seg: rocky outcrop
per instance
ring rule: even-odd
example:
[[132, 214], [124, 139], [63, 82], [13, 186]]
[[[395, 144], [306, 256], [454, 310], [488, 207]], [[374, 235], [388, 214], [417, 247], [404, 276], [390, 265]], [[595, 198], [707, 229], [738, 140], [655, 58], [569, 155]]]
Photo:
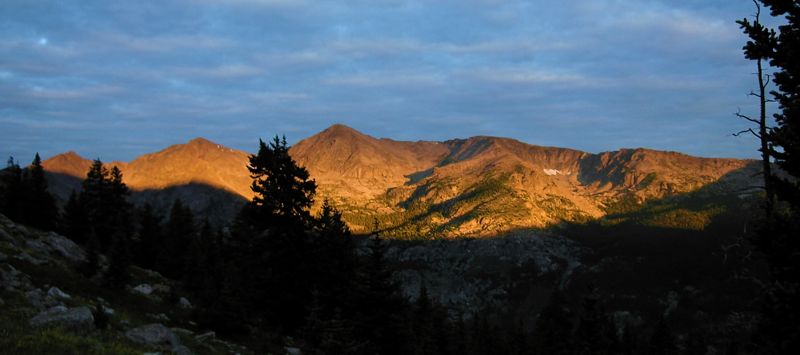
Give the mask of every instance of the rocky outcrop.
[[70, 308], [63, 306], [55, 306], [37, 315], [29, 320], [29, 324], [36, 327], [47, 326], [60, 326], [71, 330], [80, 331], [88, 331], [94, 329], [94, 318], [90, 309], [84, 306], [80, 307]]
[[158, 323], [154, 323], [131, 329], [124, 333], [128, 339], [141, 344], [168, 349], [176, 354], [193, 354], [186, 346], [182, 345], [178, 336], [170, 328]]
[[[446, 306], [456, 315], [468, 316], [474, 312], [489, 308], [501, 309], [511, 304], [520, 305], [526, 297], [536, 298], [543, 291], [565, 286], [574, 270], [581, 266], [581, 260], [589, 251], [574, 241], [554, 235], [519, 232], [495, 238], [443, 240], [428, 241], [421, 243], [391, 243], [386, 252], [386, 259], [399, 267], [394, 276], [401, 286], [403, 294], [410, 299], [416, 299], [423, 284], [431, 298]], [[538, 307], [542, 302], [532, 302]]]

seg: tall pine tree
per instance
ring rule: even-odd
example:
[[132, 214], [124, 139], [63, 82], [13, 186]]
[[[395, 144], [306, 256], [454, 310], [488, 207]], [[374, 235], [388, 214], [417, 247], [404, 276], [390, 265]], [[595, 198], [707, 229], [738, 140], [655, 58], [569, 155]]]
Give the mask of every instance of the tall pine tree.
[[45, 230], [51, 230], [55, 227], [58, 214], [58, 210], [55, 203], [55, 200], [48, 190], [48, 184], [45, 175], [44, 169], [41, 164], [41, 158], [37, 152], [31, 165], [27, 170], [24, 183], [25, 198], [23, 223]]

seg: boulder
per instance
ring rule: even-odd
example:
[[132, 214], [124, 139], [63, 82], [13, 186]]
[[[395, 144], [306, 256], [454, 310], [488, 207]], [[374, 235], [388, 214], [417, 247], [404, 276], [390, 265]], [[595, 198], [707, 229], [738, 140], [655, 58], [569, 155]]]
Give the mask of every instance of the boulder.
[[168, 346], [171, 348], [175, 348], [181, 345], [178, 336], [169, 328], [162, 324], [154, 323], [131, 329], [126, 332], [125, 335], [128, 339], [141, 344], [157, 346]]
[[86, 331], [94, 329], [94, 319], [91, 310], [85, 306], [73, 308], [69, 308], [62, 306], [55, 306], [30, 319], [29, 324], [33, 326], [46, 326], [55, 325], [64, 327], [73, 330], [84, 330]]
[[38, 254], [49, 255], [50, 249], [48, 245], [41, 240], [37, 239], [30, 238], [25, 240], [25, 246], [30, 250]]
[[14, 239], [4, 228], [0, 228], [0, 240], [7, 241], [13, 244]]
[[0, 284], [3, 290], [14, 292], [12, 291], [24, 290], [32, 288], [29, 276], [17, 270], [11, 264], [6, 264], [4, 265], [0, 265]]
[[194, 353], [187, 347], [183, 345], [182, 345], [177, 346], [172, 348], [172, 353], [175, 355], [193, 355]]
[[147, 313], [146, 316], [152, 319], [166, 322], [170, 321], [170, 318], [164, 313], [153, 314], [151, 313]]
[[47, 292], [48, 296], [56, 299], [60, 299], [64, 300], [71, 299], [71, 296], [63, 291], [56, 287], [52, 287]]
[[192, 305], [187, 298], [181, 296], [178, 302], [178, 306], [183, 309], [191, 309], [192, 307]]
[[115, 314], [115, 310], [112, 308], [102, 305], [100, 305], [100, 308], [104, 314], [110, 316]]
[[40, 289], [33, 289], [25, 292], [24, 294], [28, 302], [35, 308], [40, 311], [57, 306], [62, 306], [64, 305], [48, 296]]
[[212, 340], [215, 339], [216, 335], [214, 331], [211, 331], [195, 336], [195, 339], [200, 342], [204, 342], [208, 340]]
[[43, 238], [44, 243], [46, 243], [50, 252], [57, 254], [73, 262], [79, 263], [86, 261], [86, 254], [83, 249], [71, 240], [54, 232], [51, 232]]
[[153, 293], [153, 287], [148, 284], [140, 284], [132, 289], [133, 292], [139, 293], [143, 295], [149, 295]]
[[25, 261], [34, 265], [41, 265], [47, 263], [47, 260], [43, 260], [36, 258], [25, 252], [21, 252], [21, 253], [14, 257], [19, 260]]

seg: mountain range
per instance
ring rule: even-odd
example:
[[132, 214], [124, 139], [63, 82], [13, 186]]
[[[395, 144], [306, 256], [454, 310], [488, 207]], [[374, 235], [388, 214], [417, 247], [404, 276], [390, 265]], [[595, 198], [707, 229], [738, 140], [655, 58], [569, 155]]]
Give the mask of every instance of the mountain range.
[[[519, 229], [547, 227], [562, 222], [584, 221], [608, 216], [625, 204], [643, 206], [649, 202], [680, 198], [689, 194], [718, 195], [738, 194], [757, 183], [758, 164], [751, 160], [694, 157], [679, 153], [637, 148], [593, 154], [573, 149], [537, 146], [506, 138], [481, 136], [437, 142], [427, 141], [406, 142], [368, 136], [344, 125], [337, 124], [294, 145], [289, 152], [298, 164], [306, 167], [318, 184], [317, 202], [328, 199], [341, 210], [350, 227], [357, 232], [370, 231], [377, 220], [380, 229], [397, 236], [483, 236]], [[201, 137], [184, 144], [174, 145], [158, 152], [143, 155], [129, 162], [109, 162], [120, 168], [136, 203], [149, 202], [159, 208], [165, 208], [179, 197], [201, 215], [220, 223], [230, 220], [243, 203], [252, 197], [247, 166], [249, 153], [225, 147]], [[73, 152], [67, 152], [43, 161], [53, 191], [63, 200], [78, 187], [92, 162]]]

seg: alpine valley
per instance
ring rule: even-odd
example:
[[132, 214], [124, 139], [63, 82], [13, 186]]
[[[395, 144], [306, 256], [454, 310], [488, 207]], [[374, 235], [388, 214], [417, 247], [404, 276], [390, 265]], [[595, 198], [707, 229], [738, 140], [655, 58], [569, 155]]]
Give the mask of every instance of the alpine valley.
[[[473, 342], [492, 337], [487, 324], [531, 335], [548, 319], [563, 320], [568, 334], [573, 321], [597, 313], [612, 323], [613, 337], [642, 353], [666, 318], [684, 348], [699, 347], [707, 354], [738, 347], [737, 338], [749, 334], [758, 320], [757, 305], [753, 303], [766, 270], [744, 239], [758, 204], [758, 166], [757, 161], [694, 157], [679, 153], [636, 148], [594, 154], [571, 149], [537, 146], [510, 139], [483, 136], [437, 142], [407, 142], [375, 138], [342, 125], [335, 125], [292, 146], [289, 153], [298, 165], [306, 167], [318, 186], [312, 213], [319, 213], [325, 200], [342, 212], [343, 219], [358, 237], [377, 233], [388, 238], [385, 255], [392, 279], [405, 299], [415, 302], [429, 299], [443, 307], [453, 322], [469, 321]], [[165, 216], [178, 198], [199, 218], [208, 218], [221, 235], [252, 196], [248, 153], [199, 138], [127, 161], [106, 163], [121, 169], [123, 181], [131, 190], [130, 200], [138, 205], [148, 204]], [[4, 298], [17, 301], [6, 307], [28, 318], [47, 309], [30, 299], [54, 286], [76, 296], [69, 311], [90, 305], [119, 309], [121, 316], [110, 316], [113, 326], [123, 330], [152, 321], [165, 322], [185, 333], [187, 327], [199, 332], [180, 307], [172, 307], [159, 296], [141, 304], [113, 293], [98, 301], [95, 283], [62, 266], [62, 249], [80, 260], [86, 251], [60, 235], [27, 229], [1, 216], [2, 256], [10, 261], [0, 275], [9, 286]], [[79, 191], [93, 161], [70, 151], [42, 161], [50, 191], [63, 206], [73, 191]], [[128, 288], [148, 290], [149, 282], [161, 289], [181, 290], [181, 283], [137, 266]], [[250, 351], [225, 341], [211, 342], [205, 336], [183, 337], [194, 351], [205, 349], [245, 353]], [[356, 237], [355, 254], [366, 260], [371, 253], [371, 238]], [[248, 295], [250, 285], [244, 285], [234, 293]], [[269, 344], [292, 344], [291, 340], [277, 339]], [[254, 339], [237, 339], [251, 346]], [[216, 270], [229, 280], [227, 270]], [[142, 319], [126, 315], [142, 313]]]

